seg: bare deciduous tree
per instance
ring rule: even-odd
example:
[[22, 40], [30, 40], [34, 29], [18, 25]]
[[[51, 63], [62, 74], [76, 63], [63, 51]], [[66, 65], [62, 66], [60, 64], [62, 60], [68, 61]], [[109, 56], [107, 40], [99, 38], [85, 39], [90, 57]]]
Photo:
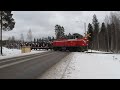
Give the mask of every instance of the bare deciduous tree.
[[33, 39], [32, 34], [32, 32], [30, 28], [27, 34], [27, 40], [28, 42], [32, 42], [32, 37]]

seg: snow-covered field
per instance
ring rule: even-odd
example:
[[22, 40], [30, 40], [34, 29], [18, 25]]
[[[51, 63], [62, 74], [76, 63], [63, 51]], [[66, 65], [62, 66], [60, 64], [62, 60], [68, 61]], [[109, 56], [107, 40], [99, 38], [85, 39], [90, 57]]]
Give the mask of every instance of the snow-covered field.
[[21, 53], [21, 50], [17, 49], [10, 49], [3, 47], [3, 56], [0, 55], [0, 60], [3, 59], [12, 57], [21, 56], [32, 54], [38, 53], [47, 52], [46, 50], [32, 50], [31, 52], [27, 53]]
[[102, 54], [105, 52], [96, 51], [92, 51], [94, 52], [98, 52], [96, 53], [85, 53], [77, 52], [73, 52], [68, 56], [61, 61], [55, 65], [42, 75], [43, 76], [38, 78], [41, 79], [120, 79], [120, 55], [118, 54]]

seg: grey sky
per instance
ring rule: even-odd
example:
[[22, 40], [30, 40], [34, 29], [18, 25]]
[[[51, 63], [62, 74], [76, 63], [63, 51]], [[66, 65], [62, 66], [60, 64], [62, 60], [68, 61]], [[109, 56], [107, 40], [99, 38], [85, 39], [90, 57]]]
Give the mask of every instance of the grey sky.
[[[24, 37], [26, 40], [26, 36], [29, 29], [31, 29], [34, 38], [38, 37], [55, 36], [55, 33], [54, 28], [57, 23], [65, 28], [65, 32], [66, 34], [71, 33], [79, 33], [83, 35], [84, 31], [84, 21], [87, 24], [92, 22], [93, 15], [96, 14], [99, 21], [100, 22], [102, 22], [107, 14], [108, 16], [110, 12], [108, 11], [13, 11], [13, 18], [14, 18], [16, 23], [15, 27], [12, 31], [4, 32], [3, 33], [3, 39], [6, 39], [11, 36], [15, 36], [18, 39], [20, 39], [20, 34], [23, 33], [25, 37]], [[77, 22], [78, 21], [80, 22]]]

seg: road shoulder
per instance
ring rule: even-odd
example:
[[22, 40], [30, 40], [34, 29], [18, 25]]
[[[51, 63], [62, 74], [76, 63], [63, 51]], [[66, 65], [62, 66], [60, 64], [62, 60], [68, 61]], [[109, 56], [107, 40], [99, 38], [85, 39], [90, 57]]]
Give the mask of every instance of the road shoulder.
[[48, 70], [41, 76], [36, 79], [62, 79], [64, 77], [64, 73], [65, 73], [67, 68], [69, 65], [69, 64], [71, 61], [70, 56], [71, 58], [72, 53], [70, 54], [64, 58], [59, 62], [53, 66]]

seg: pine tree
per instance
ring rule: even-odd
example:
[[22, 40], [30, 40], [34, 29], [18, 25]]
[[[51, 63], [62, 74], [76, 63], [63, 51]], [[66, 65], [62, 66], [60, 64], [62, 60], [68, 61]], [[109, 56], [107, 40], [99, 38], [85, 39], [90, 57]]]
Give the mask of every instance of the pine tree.
[[15, 40], [15, 37], [13, 35], [12, 37], [12, 41], [14, 44]]
[[41, 42], [42, 41], [40, 37], [39, 42]]
[[64, 37], [64, 31], [65, 31], [63, 26], [57, 25], [55, 27], [55, 31], [56, 39], [59, 39]]
[[13, 14], [11, 14], [11, 11], [0, 11], [0, 19], [1, 33], [1, 38], [0, 36], [1, 40], [0, 41], [1, 41], [0, 45], [1, 43], [1, 52], [0, 50], [2, 56], [2, 30], [7, 31], [13, 30], [14, 26], [15, 26], [15, 22], [13, 18], [12, 19]]
[[111, 25], [109, 24], [107, 24], [108, 37], [108, 50], [111, 51]]
[[34, 37], [34, 43], [36, 43], [36, 39]]
[[72, 39], [71, 36], [72, 36], [69, 32], [68, 37], [68, 39]]
[[88, 29], [87, 34], [91, 34], [90, 35], [89, 39], [88, 37], [89, 41], [89, 48], [93, 49], [92, 48], [93, 44], [93, 37], [94, 39], [93, 33], [93, 29], [92, 24], [89, 23], [88, 25]]
[[116, 45], [115, 40], [115, 26], [112, 22], [111, 27], [111, 51], [114, 51], [115, 49], [115, 43]]
[[39, 39], [37, 39], [37, 43], [39, 43]]
[[20, 37], [21, 43], [24, 43], [24, 36], [25, 35], [21, 34], [21, 39]]
[[55, 39], [52, 35], [52, 41], [55, 40]]
[[101, 27], [100, 36], [99, 34], [100, 39], [99, 37], [100, 41], [99, 39], [100, 43], [100, 49], [104, 51], [106, 50], [106, 30], [105, 23], [103, 22]]
[[93, 23], [92, 21], [93, 26], [94, 36], [94, 42], [93, 40], [94, 45], [94, 49], [99, 50], [99, 23], [97, 18], [95, 14], [93, 16]]
[[106, 35], [107, 43], [106, 41], [107, 45], [106, 43], [107, 47], [107, 52], [110, 51], [110, 38], [111, 38], [109, 34], [111, 32], [110, 29], [110, 25], [108, 24], [106, 24]]

